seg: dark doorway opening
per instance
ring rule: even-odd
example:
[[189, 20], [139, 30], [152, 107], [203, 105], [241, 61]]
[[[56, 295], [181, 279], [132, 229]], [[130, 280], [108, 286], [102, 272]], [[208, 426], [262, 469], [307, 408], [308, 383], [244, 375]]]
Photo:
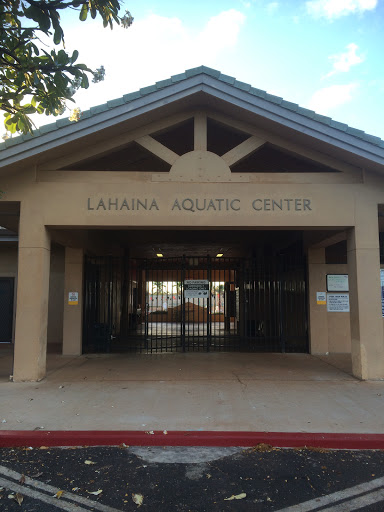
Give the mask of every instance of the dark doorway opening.
[[7, 278], [2, 277], [0, 280], [0, 343], [11, 343], [13, 334], [13, 314], [14, 292], [14, 278], [6, 277]]
[[250, 258], [232, 258], [201, 256], [163, 257], [146, 259], [110, 256], [85, 258], [85, 284], [83, 348], [84, 352], [117, 352], [136, 351], [149, 353], [187, 351], [308, 352], [306, 280], [306, 263], [301, 239], [286, 248], [277, 250], [265, 247]]

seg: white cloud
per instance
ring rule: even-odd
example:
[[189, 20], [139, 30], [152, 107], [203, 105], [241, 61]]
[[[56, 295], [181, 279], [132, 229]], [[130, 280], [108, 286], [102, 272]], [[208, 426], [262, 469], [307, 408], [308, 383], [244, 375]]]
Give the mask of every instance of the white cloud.
[[348, 72], [351, 67], [361, 63], [364, 61], [364, 57], [360, 55], [357, 55], [358, 46], [353, 43], [346, 45], [347, 51], [338, 54], [332, 55], [328, 58], [333, 62], [333, 70], [325, 76], [328, 77], [340, 72]]
[[117, 27], [112, 31], [100, 28], [99, 24], [87, 24], [81, 32], [81, 39], [76, 34], [77, 26], [74, 32], [66, 31], [67, 41], [74, 41], [80, 53], [79, 62], [85, 62], [93, 69], [103, 64], [106, 69], [106, 80], [85, 91], [81, 89], [76, 95], [76, 102], [83, 110], [92, 105], [97, 105], [109, 99], [115, 98], [183, 71], [203, 64], [215, 68], [216, 60], [235, 48], [241, 27], [245, 20], [245, 15], [233, 8], [210, 18], [199, 32], [192, 32], [188, 27], [188, 23], [176, 17], [172, 18], [151, 14], [144, 19], [135, 21], [131, 28], [124, 30]]
[[315, 18], [327, 18], [329, 21], [349, 14], [358, 14], [368, 10], [374, 10], [378, 3], [378, 0], [312, 0], [306, 2], [306, 8], [308, 13]]
[[321, 89], [315, 92], [308, 103], [307, 107], [321, 114], [327, 115], [331, 111], [337, 107], [346, 103], [347, 103], [353, 99], [353, 94], [358, 87], [356, 83], [349, 83], [351, 84], [339, 85], [335, 85]]
[[199, 53], [199, 58], [204, 60], [214, 58], [220, 53], [227, 49], [234, 47], [236, 44], [240, 28], [246, 17], [238, 11], [231, 9], [211, 18], [203, 29], [194, 40], [192, 39], [190, 42], [193, 52]]
[[273, 14], [277, 11], [279, 7], [279, 3], [277, 2], [271, 2], [266, 5], [266, 10], [268, 13], [269, 14]]

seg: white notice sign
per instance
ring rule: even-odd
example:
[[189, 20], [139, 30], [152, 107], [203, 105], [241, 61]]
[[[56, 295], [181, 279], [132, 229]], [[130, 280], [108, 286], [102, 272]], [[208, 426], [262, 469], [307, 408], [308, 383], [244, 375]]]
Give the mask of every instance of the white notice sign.
[[333, 294], [327, 293], [327, 312], [350, 312], [349, 298], [349, 294]]
[[349, 290], [348, 274], [329, 274], [325, 277], [327, 277], [327, 291], [332, 292], [332, 291], [336, 292], [348, 292]]
[[326, 305], [327, 301], [326, 300], [326, 292], [317, 292], [317, 305]]
[[382, 313], [382, 317], [384, 317], [384, 269], [380, 269], [380, 273], [381, 291], [381, 295]]
[[208, 298], [209, 294], [209, 280], [184, 280], [184, 298]]
[[68, 299], [68, 305], [78, 305], [78, 292], [69, 292]]

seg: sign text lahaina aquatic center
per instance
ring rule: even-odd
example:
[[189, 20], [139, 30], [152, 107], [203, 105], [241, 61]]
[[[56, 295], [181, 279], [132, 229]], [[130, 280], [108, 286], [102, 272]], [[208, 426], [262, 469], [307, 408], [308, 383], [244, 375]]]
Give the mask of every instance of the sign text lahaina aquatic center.
[[213, 212], [228, 211], [238, 212], [246, 209], [255, 212], [263, 211], [299, 212], [312, 211], [311, 199], [305, 198], [257, 198], [247, 201], [243, 199], [233, 198], [176, 198], [168, 203], [166, 207], [163, 206], [163, 202], [155, 198], [136, 198], [99, 197], [95, 198], [88, 198], [87, 203], [87, 209], [90, 211], [158, 211], [166, 209], [178, 212], [185, 211], [194, 213], [201, 211]]

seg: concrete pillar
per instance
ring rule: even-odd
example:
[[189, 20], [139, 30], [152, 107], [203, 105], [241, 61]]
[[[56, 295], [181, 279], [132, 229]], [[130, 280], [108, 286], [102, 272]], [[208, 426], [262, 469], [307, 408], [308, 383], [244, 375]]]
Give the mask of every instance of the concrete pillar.
[[50, 237], [40, 218], [34, 216], [30, 209], [22, 204], [20, 217], [18, 263], [18, 276], [14, 357], [13, 380], [17, 382], [24, 381], [38, 381], [45, 377], [46, 371], [46, 357], [49, 287], [50, 265]]
[[[82, 351], [82, 330], [83, 308], [83, 268], [84, 256], [83, 249], [77, 249], [66, 247], [65, 252], [65, 273], [64, 296], [63, 334], [63, 355], [81, 355]], [[70, 292], [78, 292], [78, 304], [70, 304], [68, 300]]]
[[384, 378], [384, 357], [383, 324], [381, 305], [380, 266], [378, 220], [377, 205], [365, 202], [365, 205], [357, 205], [356, 212], [356, 226], [348, 232], [348, 265], [350, 296], [351, 347], [353, 375], [363, 380]]
[[327, 306], [322, 304], [317, 304], [317, 292], [326, 292], [325, 252], [325, 248], [308, 248], [308, 283], [309, 291], [308, 295], [309, 311], [309, 327], [310, 349], [310, 354], [325, 354], [329, 352], [328, 320], [327, 313]]

